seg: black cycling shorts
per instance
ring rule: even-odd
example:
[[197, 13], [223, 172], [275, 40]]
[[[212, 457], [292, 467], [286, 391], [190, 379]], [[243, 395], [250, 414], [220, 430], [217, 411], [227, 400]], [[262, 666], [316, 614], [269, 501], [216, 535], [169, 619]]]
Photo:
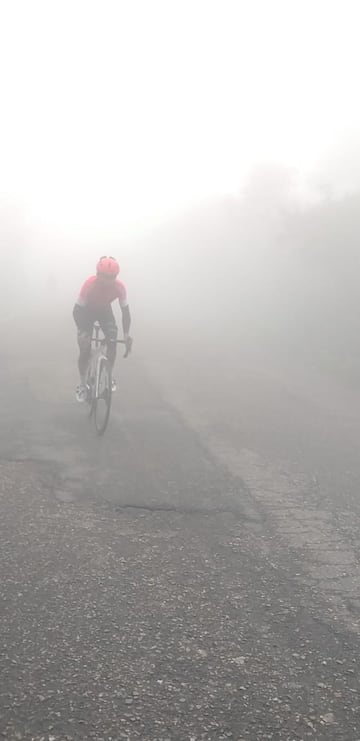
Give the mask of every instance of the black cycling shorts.
[[110, 339], [117, 340], [117, 324], [112, 309], [110, 305], [99, 307], [82, 306], [75, 304], [73, 312], [73, 317], [78, 329], [78, 333], [82, 335], [88, 335], [91, 339], [94, 323], [98, 322], [105, 336]]

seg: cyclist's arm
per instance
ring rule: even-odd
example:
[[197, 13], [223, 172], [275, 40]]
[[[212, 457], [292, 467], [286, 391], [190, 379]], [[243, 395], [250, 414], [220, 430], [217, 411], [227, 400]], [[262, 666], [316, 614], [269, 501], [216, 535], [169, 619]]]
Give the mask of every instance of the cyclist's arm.
[[88, 301], [89, 295], [90, 292], [95, 279], [95, 275], [86, 280], [82, 286], [78, 297], [75, 303], [75, 306], [77, 313], [79, 309], [83, 309], [86, 305]]
[[131, 318], [129, 306], [127, 298], [127, 293], [125, 285], [120, 281], [118, 281], [118, 294], [119, 304], [121, 308], [122, 316], [122, 327], [125, 340], [129, 336], [129, 332], [131, 323]]
[[122, 307], [120, 303], [122, 314], [122, 325], [124, 337], [125, 339], [128, 337], [131, 324], [131, 317], [130, 312], [129, 305], [123, 306]]

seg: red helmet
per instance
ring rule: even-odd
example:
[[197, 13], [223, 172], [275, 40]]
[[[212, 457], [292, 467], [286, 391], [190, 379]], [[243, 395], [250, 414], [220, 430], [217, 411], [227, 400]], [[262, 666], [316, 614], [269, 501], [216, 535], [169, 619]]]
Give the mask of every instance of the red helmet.
[[97, 273], [104, 276], [116, 278], [119, 273], [120, 269], [119, 265], [116, 259], [112, 257], [108, 256], [102, 256], [99, 260], [96, 267]]

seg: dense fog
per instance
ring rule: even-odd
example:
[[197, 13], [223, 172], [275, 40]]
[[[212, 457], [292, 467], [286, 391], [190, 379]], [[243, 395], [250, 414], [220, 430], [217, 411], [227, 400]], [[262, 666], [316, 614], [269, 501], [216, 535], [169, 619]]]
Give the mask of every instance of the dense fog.
[[39, 2], [33, 12], [25, 3], [5, 7], [1, 53], [8, 70], [2, 101], [9, 115], [2, 120], [2, 166], [0, 182], [0, 245], [8, 279], [3, 279], [3, 343], [18, 345], [17, 335], [66, 343], [76, 357], [75, 330], [71, 314], [81, 284], [93, 272], [100, 254], [116, 255], [128, 292], [133, 320], [134, 356], [183, 370], [192, 363], [191, 387], [201, 386], [205, 372], [224, 380], [244, 368], [281, 369], [289, 379], [293, 373], [319, 373], [348, 385], [358, 384], [358, 251], [360, 183], [358, 177], [357, 101], [351, 85], [357, 66], [357, 27], [339, 6], [301, 4], [296, 9], [281, 1], [274, 3], [226, 3], [173, 4], [109, 3], [109, 15], [79, 1], [73, 13]]
[[[1, 322], [6, 335], [35, 321], [44, 337], [53, 322], [66, 333], [74, 332], [71, 316], [72, 307], [82, 282], [93, 272], [99, 254], [115, 254], [121, 265], [121, 276], [128, 288], [137, 353], [163, 355], [166, 351], [180, 358], [187, 354], [199, 357], [213, 355], [219, 370], [224, 364], [259, 361], [316, 367], [326, 374], [335, 374], [347, 383], [356, 383], [359, 365], [358, 337], [359, 333], [359, 213], [360, 195], [322, 196], [306, 203], [299, 201], [286, 168], [271, 166], [256, 170], [239, 194], [207, 201], [143, 232], [139, 236], [63, 233], [33, 224], [19, 204], [2, 200], [1, 239], [3, 259], [8, 266], [10, 279], [3, 282], [4, 314]], [[22, 288], [14, 291], [14, 282]]]

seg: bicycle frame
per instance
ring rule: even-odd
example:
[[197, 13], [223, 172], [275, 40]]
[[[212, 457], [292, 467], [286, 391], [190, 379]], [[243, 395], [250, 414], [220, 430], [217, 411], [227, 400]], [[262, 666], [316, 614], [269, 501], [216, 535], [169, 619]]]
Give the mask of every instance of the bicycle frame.
[[97, 398], [99, 397], [99, 384], [100, 380], [99, 371], [100, 365], [102, 358], [106, 358], [106, 354], [104, 353], [103, 348], [107, 342], [106, 338], [100, 339], [99, 335], [100, 331], [100, 326], [97, 324], [94, 325], [95, 336], [91, 341], [95, 344], [95, 348], [92, 352], [90, 360], [90, 368], [92, 368], [94, 372], [93, 376], [95, 380], [94, 397]]
[[[91, 342], [96, 347], [92, 351], [89, 363], [89, 368], [94, 371], [91, 375], [95, 380], [93, 397], [91, 401], [99, 397], [99, 385], [100, 379], [99, 375], [100, 363], [103, 358], [107, 358], [106, 354], [103, 350], [104, 346], [109, 342], [113, 342], [126, 345], [125, 340], [108, 340], [106, 337], [100, 338], [100, 334], [101, 328], [99, 324], [95, 322], [94, 329], [95, 336], [92, 337]], [[128, 357], [128, 350], [125, 350], [124, 358]]]

